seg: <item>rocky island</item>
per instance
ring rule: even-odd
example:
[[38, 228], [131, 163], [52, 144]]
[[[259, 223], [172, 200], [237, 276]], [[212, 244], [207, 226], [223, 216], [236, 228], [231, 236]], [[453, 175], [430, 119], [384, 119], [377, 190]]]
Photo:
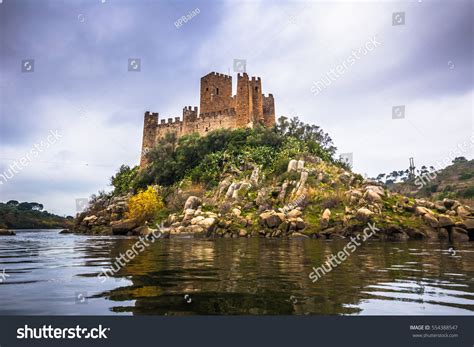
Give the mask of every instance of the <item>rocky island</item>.
[[474, 212], [472, 205], [450, 198], [435, 200], [405, 195], [391, 190], [380, 180], [366, 179], [352, 171], [348, 164], [335, 157], [335, 148], [330, 137], [317, 126], [303, 123], [296, 118], [289, 120], [283, 116], [276, 122], [273, 96], [264, 97], [260, 78], [250, 78], [245, 74], [238, 76], [237, 95], [231, 96], [232, 77], [212, 72], [201, 79], [201, 114], [190, 106], [183, 109], [183, 120], [158, 121], [158, 113], [145, 112], [141, 165], [133, 168], [124, 165], [111, 180], [114, 190], [94, 196], [88, 209], [76, 216], [74, 230], [81, 233], [128, 235], [146, 235], [159, 231], [163, 237], [214, 237], [317, 238], [335, 239], [360, 234], [370, 222], [378, 228], [374, 239], [398, 241], [412, 239], [448, 240], [454, 242], [466, 242], [474, 239]]

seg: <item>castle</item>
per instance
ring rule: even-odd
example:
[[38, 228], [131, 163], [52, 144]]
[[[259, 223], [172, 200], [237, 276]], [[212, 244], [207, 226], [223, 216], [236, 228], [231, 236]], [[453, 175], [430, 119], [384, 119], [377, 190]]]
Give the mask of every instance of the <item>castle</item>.
[[174, 132], [178, 137], [192, 133], [199, 133], [201, 136], [212, 130], [224, 128], [229, 129], [252, 127], [259, 124], [265, 127], [272, 127], [275, 123], [275, 116], [274, 99], [272, 94], [265, 96], [262, 92], [262, 86], [260, 77], [250, 77], [245, 73], [237, 75], [237, 90], [236, 95], [232, 95], [232, 76], [212, 72], [201, 78], [200, 87], [200, 114], [197, 107], [184, 107], [182, 120], [178, 117], [159, 120], [158, 113], [145, 112], [144, 120], [143, 138], [140, 167], [147, 166], [146, 152], [155, 147], [159, 139], [163, 138], [167, 133]]

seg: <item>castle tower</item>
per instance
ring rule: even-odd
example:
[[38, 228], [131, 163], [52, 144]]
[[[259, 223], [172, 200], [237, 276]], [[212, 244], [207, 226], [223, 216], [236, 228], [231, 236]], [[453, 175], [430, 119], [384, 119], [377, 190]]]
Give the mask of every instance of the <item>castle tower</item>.
[[253, 77], [249, 82], [249, 90], [251, 94], [252, 101], [251, 118], [254, 125], [259, 124], [264, 125], [263, 108], [263, 99], [261, 81], [260, 77], [257, 78]]
[[236, 127], [248, 127], [253, 125], [253, 120], [251, 116], [253, 109], [252, 95], [251, 94], [248, 74], [244, 72], [241, 76], [240, 72], [237, 77], [237, 93], [235, 98], [236, 120]]
[[272, 94], [268, 94], [270, 95], [267, 97], [263, 95], [263, 123], [264, 127], [273, 127], [275, 124], [275, 113], [274, 98]]
[[231, 108], [232, 100], [232, 77], [227, 75], [212, 72], [201, 78], [200, 105], [200, 113], [216, 112]]
[[154, 148], [156, 144], [156, 134], [158, 126], [158, 122], [159, 114], [157, 113], [153, 113], [146, 111], [144, 117], [144, 125], [143, 132], [142, 149], [140, 163], [140, 167], [145, 167], [148, 163], [146, 157], [147, 152]]
[[198, 107], [194, 107], [194, 109], [193, 110], [191, 106], [188, 106], [183, 108], [183, 132], [186, 133], [191, 133], [197, 130], [195, 124], [197, 120], [198, 116]]

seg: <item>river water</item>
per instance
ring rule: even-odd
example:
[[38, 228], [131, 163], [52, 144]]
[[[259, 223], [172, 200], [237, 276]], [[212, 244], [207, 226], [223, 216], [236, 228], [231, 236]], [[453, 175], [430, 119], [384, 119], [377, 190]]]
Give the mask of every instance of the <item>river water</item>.
[[[29, 315], [129, 315], [133, 314], [166, 315], [267, 315], [474, 315], [474, 243], [454, 245], [447, 243], [419, 241], [401, 242], [368, 241], [360, 246], [343, 262], [314, 283], [308, 277], [314, 267], [318, 267], [330, 256], [343, 249], [347, 241], [260, 239], [229, 239], [207, 240], [179, 239], [157, 240], [141, 247], [133, 246], [138, 239], [131, 237], [60, 235], [57, 230], [20, 230], [15, 237], [0, 237], [0, 314]], [[119, 266], [116, 258], [130, 249], [136, 250], [120, 262], [125, 266]], [[97, 276], [110, 267], [118, 271], [107, 278]]]

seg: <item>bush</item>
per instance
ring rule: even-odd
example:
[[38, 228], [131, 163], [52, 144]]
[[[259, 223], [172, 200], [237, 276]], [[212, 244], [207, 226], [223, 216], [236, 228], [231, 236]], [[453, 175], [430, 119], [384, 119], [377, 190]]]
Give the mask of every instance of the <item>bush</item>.
[[110, 178], [111, 185], [114, 187], [113, 195], [118, 195], [125, 194], [129, 192], [133, 189], [133, 184], [138, 172], [138, 166], [131, 168], [126, 165], [122, 165], [119, 169], [115, 175]]
[[257, 164], [269, 173], [276, 169], [281, 172], [283, 163], [287, 159], [310, 155], [317, 156], [325, 160], [332, 160], [335, 149], [329, 136], [318, 127], [305, 124], [295, 118], [288, 122], [286, 118], [280, 118], [280, 125], [270, 129], [261, 127], [230, 130], [226, 129], [221, 129], [210, 132], [207, 136], [201, 137], [197, 134], [190, 134], [177, 139], [176, 134], [169, 134], [163, 139], [158, 142], [157, 146], [148, 153], [149, 165], [139, 173], [133, 184], [137, 188], [144, 188], [150, 185], [157, 184], [163, 186], [170, 186], [187, 176], [195, 182], [203, 183], [207, 186], [214, 186], [219, 180], [221, 174], [227, 170], [234, 171], [246, 171], [250, 163]]
[[142, 191], [135, 195], [130, 198], [128, 206], [129, 209], [125, 216], [128, 218], [137, 219], [141, 223], [154, 220], [158, 213], [164, 206], [163, 202], [157, 190], [153, 187], [149, 186], [146, 190]]
[[474, 187], [469, 187], [460, 193], [460, 196], [467, 199], [474, 198]]

